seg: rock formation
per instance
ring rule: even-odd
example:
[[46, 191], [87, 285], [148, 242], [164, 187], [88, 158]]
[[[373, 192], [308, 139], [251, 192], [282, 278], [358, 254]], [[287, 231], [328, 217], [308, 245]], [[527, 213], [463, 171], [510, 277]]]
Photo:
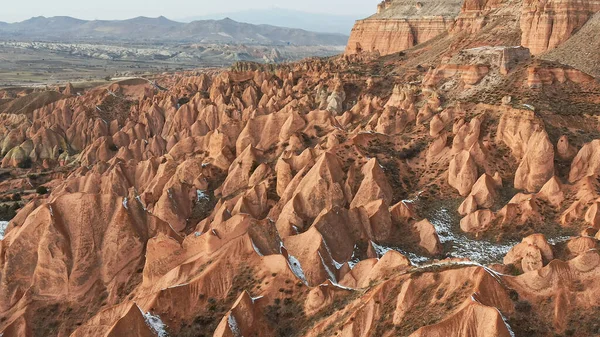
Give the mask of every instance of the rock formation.
[[[385, 0], [374, 17], [357, 22], [346, 55], [281, 64], [239, 63], [229, 69], [208, 69], [151, 75], [62, 93], [50, 88], [0, 88], [0, 333], [4, 336], [289, 336], [596, 336], [600, 267], [600, 146], [597, 117], [600, 83], [581, 70], [539, 58], [536, 53], [563, 41], [595, 10], [591, 2], [469, 0], [462, 2]], [[534, 52], [518, 46], [521, 36], [520, 23]], [[377, 57], [402, 50], [402, 54]]]
[[351, 33], [346, 50], [346, 54], [355, 54], [363, 52], [375, 53], [386, 55], [402, 51], [429, 40], [445, 32], [452, 23], [454, 18], [459, 12], [462, 1], [456, 0], [447, 1], [431, 0], [425, 0], [416, 3], [404, 0], [385, 1], [378, 6], [378, 13], [366, 19], [357, 21]]

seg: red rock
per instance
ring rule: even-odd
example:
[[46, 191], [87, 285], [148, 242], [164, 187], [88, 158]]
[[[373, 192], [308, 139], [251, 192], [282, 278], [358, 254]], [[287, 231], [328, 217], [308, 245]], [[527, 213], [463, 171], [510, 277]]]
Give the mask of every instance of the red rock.
[[523, 2], [520, 22], [522, 33], [521, 40], [521, 44], [531, 50], [532, 54], [537, 55], [554, 48], [566, 40], [577, 30], [582, 27], [595, 12], [600, 11], [600, 5], [592, 2], [558, 1], [554, 1], [542, 2], [538, 0], [527, 0]]
[[455, 155], [450, 163], [448, 174], [448, 181], [449, 185], [455, 188], [462, 196], [466, 196], [471, 190], [477, 179], [477, 167], [470, 154], [468, 151], [463, 150]]
[[523, 239], [522, 242], [512, 248], [504, 258], [504, 264], [511, 264], [518, 265], [520, 264], [523, 271], [527, 272], [540, 269], [554, 258], [553, 252], [551, 247], [547, 242], [545, 237], [540, 234], [534, 234]]
[[590, 143], [585, 144], [578, 153], [573, 160], [569, 176], [569, 180], [572, 184], [586, 176], [595, 175], [600, 174], [600, 140], [595, 140]]
[[495, 218], [495, 216], [492, 211], [488, 210], [480, 210], [473, 213], [469, 214], [460, 221], [460, 225], [461, 229], [465, 232], [473, 233], [482, 232], [488, 229]]
[[515, 179], [514, 186], [518, 189], [523, 189], [529, 192], [538, 192], [554, 175], [554, 147], [550, 142], [548, 136], [543, 130], [532, 135], [527, 145], [527, 150], [515, 174]]
[[426, 250], [429, 254], [434, 255], [439, 255], [442, 251], [442, 247], [438, 236], [434, 226], [427, 220], [423, 220], [413, 225], [414, 230], [418, 233], [420, 240], [419, 245]]

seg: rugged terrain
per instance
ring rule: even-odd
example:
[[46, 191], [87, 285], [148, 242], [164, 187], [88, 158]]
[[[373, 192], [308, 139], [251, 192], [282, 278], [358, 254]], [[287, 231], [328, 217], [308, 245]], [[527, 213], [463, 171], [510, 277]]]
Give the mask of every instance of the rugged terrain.
[[[587, 52], [577, 33], [593, 36], [596, 25], [585, 25], [592, 1], [465, 1], [443, 29], [436, 23], [430, 37], [400, 52], [381, 53], [365, 48], [332, 58], [314, 58], [277, 66], [242, 61], [227, 69], [207, 69], [116, 81], [84, 90], [69, 85], [53, 90], [14, 89], [0, 91], [1, 176], [0, 207], [4, 239], [0, 241], [0, 329], [4, 336], [412, 336], [598, 336], [600, 299], [596, 296], [600, 274], [600, 85], [592, 62], [585, 69], [546, 58], [547, 49], [573, 44]], [[551, 31], [564, 33], [548, 36], [548, 25], [525, 23], [523, 15], [575, 14], [578, 19], [569, 30], [553, 18]], [[406, 1], [385, 1], [379, 12], [404, 6]], [[435, 1], [413, 4], [419, 10]]]
[[38, 86], [62, 84], [69, 82], [95, 82], [114, 77], [146, 76], [159, 73], [213, 67], [227, 67], [238, 61], [251, 61], [263, 63], [278, 63], [294, 61], [313, 56], [325, 57], [340, 54], [347, 42], [347, 36], [340, 34], [317, 33], [299, 29], [242, 23], [230, 19], [216, 20], [199, 20], [188, 23], [181, 23], [163, 18], [150, 18], [140, 17], [128, 20], [114, 21], [88, 21], [67, 17], [37, 17], [26, 21], [10, 24], [0, 24], [0, 88], [7, 86]]
[[82, 20], [70, 17], [35, 17], [25, 21], [9, 24], [0, 24], [0, 38], [24, 41], [73, 42], [83, 42], [87, 41], [98, 42], [114, 41], [153, 42], [248, 44], [273, 45], [345, 45], [347, 41], [347, 36], [340, 34], [309, 32], [305, 30], [265, 25], [256, 25], [234, 21], [228, 18], [220, 20], [199, 20], [188, 23], [183, 23], [170, 20], [164, 17], [155, 18], [139, 17], [127, 20], [96, 20], [92, 21]]
[[107, 79], [137, 76], [135, 77], [154, 75], [161, 73], [203, 68], [227, 67], [238, 61], [253, 61], [263, 63], [279, 63], [290, 62], [313, 56], [330, 56], [338, 54], [344, 49], [339, 46], [276, 46], [209, 44], [196, 44], [184, 45], [131, 43], [115, 45], [104, 43], [67, 43], [0, 41], [0, 88], [7, 86], [17, 87], [22, 86], [44, 86], [65, 85], [68, 81], [86, 86], [91, 82], [103, 82]]

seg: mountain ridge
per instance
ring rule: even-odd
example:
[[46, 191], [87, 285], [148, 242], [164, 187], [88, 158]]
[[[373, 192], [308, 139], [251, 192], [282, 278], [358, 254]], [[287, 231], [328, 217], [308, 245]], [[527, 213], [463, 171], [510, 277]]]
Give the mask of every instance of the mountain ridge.
[[240, 22], [227, 18], [220, 20], [198, 20], [187, 23], [177, 22], [164, 17], [151, 18], [142, 16], [125, 20], [82, 20], [68, 16], [46, 17], [40, 16], [31, 18], [21, 22], [0, 24], [0, 39], [16, 39], [54, 41], [70, 41], [76, 40], [85, 41], [101, 40], [132, 41], [212, 43], [276, 45], [345, 45], [348, 37], [346, 35], [330, 33], [321, 33], [295, 28], [288, 28], [262, 24], [261, 25]]
[[330, 33], [349, 34], [355, 21], [361, 15], [341, 15], [322, 13], [316, 13], [280, 8], [270, 8], [266, 9], [254, 9], [231, 12], [227, 12], [179, 18], [179, 21], [185, 22], [189, 22], [197, 20], [214, 20], [228, 17], [234, 20], [254, 24], [266, 24], [284, 27], [303, 29], [310, 31], [316, 31]]

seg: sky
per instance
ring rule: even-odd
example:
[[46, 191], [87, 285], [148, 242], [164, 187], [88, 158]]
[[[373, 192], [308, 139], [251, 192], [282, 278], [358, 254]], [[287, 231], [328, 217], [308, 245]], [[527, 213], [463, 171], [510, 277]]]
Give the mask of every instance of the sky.
[[70, 16], [86, 20], [101, 19], [126, 19], [141, 16], [153, 17], [164, 16], [174, 20], [194, 16], [202, 16], [212, 14], [233, 12], [254, 9], [266, 9], [274, 7], [318, 13], [327, 13], [341, 15], [357, 15], [358, 19], [374, 13], [380, 0], [244, 0], [106, 0], [83, 1], [79, 0], [39, 0], [19, 1], [12, 1], [0, 10], [0, 21], [7, 22], [18, 22], [37, 16]]

